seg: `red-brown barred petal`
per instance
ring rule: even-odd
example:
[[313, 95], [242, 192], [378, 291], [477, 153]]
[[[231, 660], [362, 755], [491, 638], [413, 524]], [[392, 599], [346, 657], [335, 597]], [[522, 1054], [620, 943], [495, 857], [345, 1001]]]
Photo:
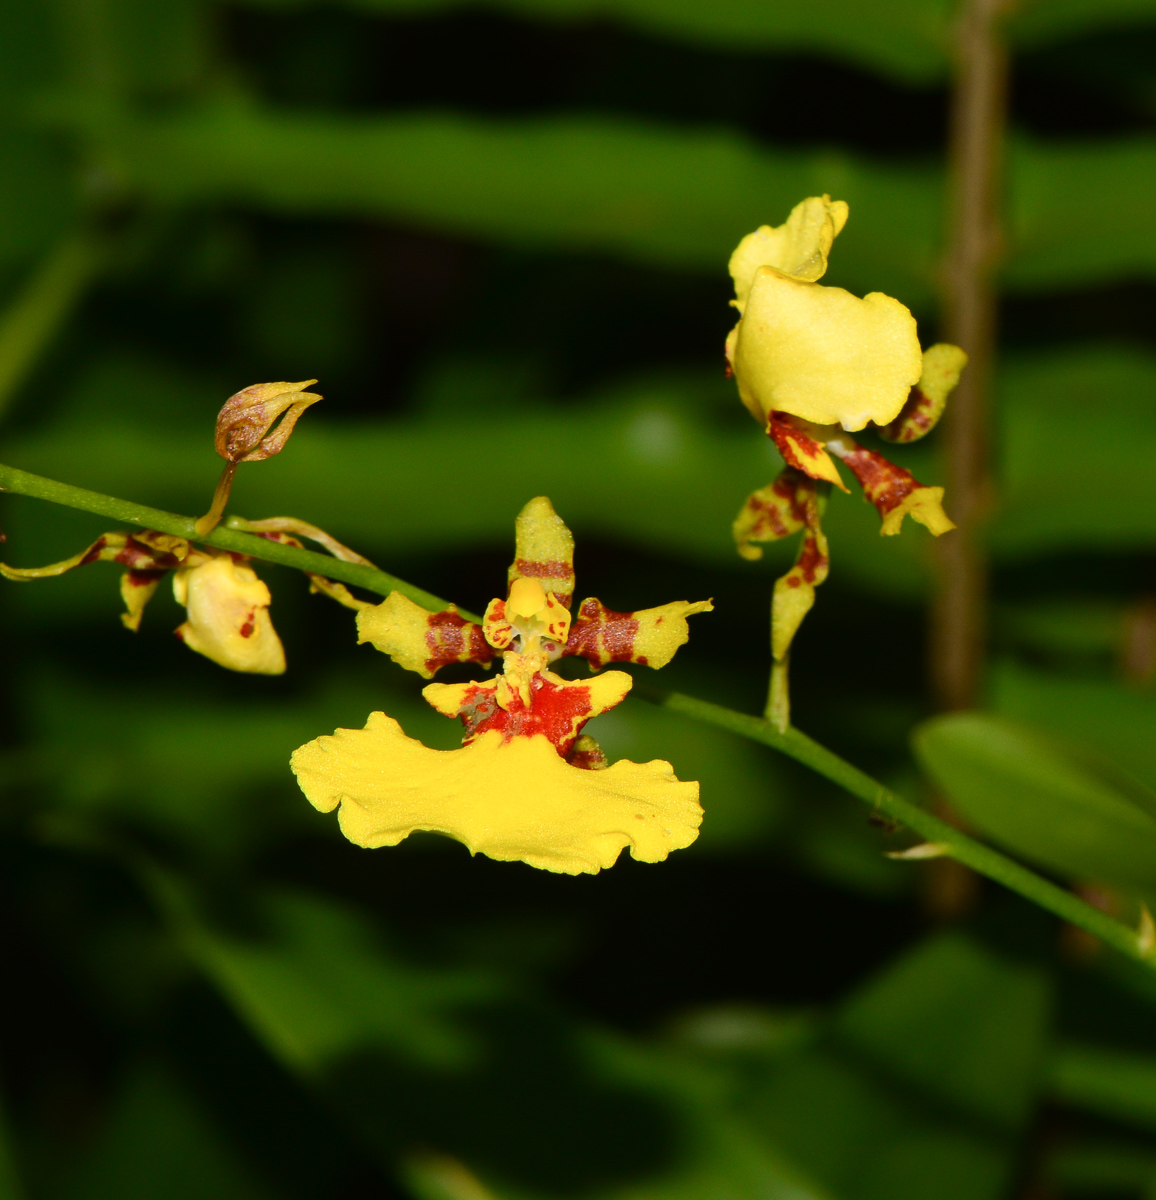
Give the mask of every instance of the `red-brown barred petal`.
[[881, 534], [887, 536], [898, 534], [905, 516], [910, 516], [937, 536], [956, 528], [942, 508], [943, 487], [927, 487], [919, 483], [910, 472], [894, 464], [877, 452], [862, 447], [846, 434], [828, 442], [828, 448], [844, 462], [860, 482], [866, 497], [876, 508], [882, 517]]
[[429, 679], [442, 667], [454, 662], [472, 662], [488, 664], [495, 653], [485, 640], [481, 626], [462, 618], [454, 605], [433, 614], [395, 590], [381, 604], [361, 609], [356, 616], [360, 642], [369, 642], [400, 665]]
[[712, 601], [692, 602], [679, 601], [655, 608], [623, 613], [608, 609], [595, 598], [589, 598], [582, 602], [563, 655], [585, 657], [595, 669], [612, 662], [632, 662], [657, 668], [665, 666], [689, 637], [686, 617], [713, 609]]

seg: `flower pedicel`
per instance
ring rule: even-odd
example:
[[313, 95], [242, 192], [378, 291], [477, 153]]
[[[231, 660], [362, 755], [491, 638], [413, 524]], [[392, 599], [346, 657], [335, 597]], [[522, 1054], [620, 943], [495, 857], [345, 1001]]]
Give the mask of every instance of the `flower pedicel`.
[[439, 713], [461, 719], [465, 732], [462, 749], [436, 751], [407, 736], [395, 720], [377, 711], [362, 730], [343, 729], [298, 748], [291, 763], [307, 799], [322, 812], [339, 808], [340, 827], [350, 840], [365, 847], [394, 846], [416, 830], [437, 831], [463, 842], [472, 852], [565, 874], [594, 873], [613, 864], [624, 847], [639, 861], [657, 862], [694, 842], [702, 816], [697, 783], [679, 781], [667, 761], [609, 763], [595, 741], [581, 732], [586, 721], [622, 702], [632, 684], [630, 675], [612, 669], [580, 682], [564, 679], [548, 669], [561, 656], [584, 656], [594, 670], [616, 661], [663, 667], [688, 637], [687, 616], [712, 609], [711, 602], [679, 602], [631, 613], [614, 612], [591, 597], [571, 619], [573, 537], [544, 496], [531, 501], [517, 518], [517, 547], [506, 598], [491, 601], [481, 625], [464, 619], [453, 606], [433, 614], [397, 592], [358, 613], [359, 637], [427, 679], [450, 662], [489, 663], [500, 651], [504, 670], [493, 681], [427, 685], [422, 694]]

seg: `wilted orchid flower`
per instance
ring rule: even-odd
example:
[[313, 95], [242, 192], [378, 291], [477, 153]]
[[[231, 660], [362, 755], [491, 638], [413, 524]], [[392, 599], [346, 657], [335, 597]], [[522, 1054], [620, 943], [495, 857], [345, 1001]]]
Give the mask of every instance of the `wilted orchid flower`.
[[166, 574], [172, 571], [174, 596], [187, 610], [188, 619], [175, 632], [189, 648], [228, 669], [245, 673], [280, 674], [287, 668], [283, 647], [269, 617], [270, 593], [242, 555], [192, 546], [186, 539], [147, 530], [127, 534], [110, 532], [70, 559], [41, 568], [19, 569], [0, 564], [0, 572], [5, 578], [22, 581], [56, 576], [91, 562], [112, 561], [127, 567], [119, 585], [126, 607], [121, 621], [134, 633], [139, 628], [145, 606]]
[[727, 339], [726, 354], [743, 402], [771, 437], [787, 465], [777, 481], [751, 494], [733, 526], [739, 554], [751, 560], [763, 556], [758, 544], [805, 530], [797, 564], [776, 583], [773, 611], [773, 653], [777, 662], [784, 661], [792, 638], [814, 600], [814, 587], [826, 578], [829, 555], [819, 522], [828, 484], [847, 490], [833, 459], [848, 467], [882, 517], [882, 535], [897, 535], [907, 515], [937, 536], [955, 527], [942, 508], [943, 488], [925, 486], [876, 451], [859, 445], [849, 434], [871, 425], [884, 440], [903, 443], [922, 437], [936, 424], [967, 360], [960, 348], [940, 343], [921, 353], [914, 318], [902, 303], [879, 292], [860, 299], [843, 289], [819, 285], [832, 245], [848, 218], [848, 205], [825, 196], [803, 200], [780, 228], [763, 227], [742, 240], [729, 261], [740, 319]]
[[428, 685], [422, 694], [439, 713], [460, 718], [466, 732], [461, 750], [435, 751], [406, 736], [396, 721], [377, 711], [362, 730], [341, 729], [297, 749], [291, 763], [307, 799], [322, 812], [338, 808], [342, 831], [353, 842], [370, 848], [397, 844], [416, 830], [437, 831], [463, 842], [472, 852], [565, 874], [594, 873], [613, 864], [625, 846], [638, 861], [657, 862], [695, 841], [701, 817], [697, 783], [679, 781], [665, 760], [639, 764], [623, 760], [610, 765], [593, 739], [581, 733], [586, 721], [622, 702], [633, 682], [625, 672], [608, 671], [584, 681], [566, 680], [548, 668], [564, 655], [585, 657], [593, 668], [626, 661], [662, 667], [688, 638], [687, 616], [712, 609], [711, 602], [679, 602], [631, 613], [615, 612], [588, 598], [571, 621], [573, 537], [544, 496], [531, 501], [516, 520], [517, 546], [507, 598], [491, 601], [481, 625], [464, 619], [453, 607], [433, 614], [395, 591], [382, 604], [358, 612], [359, 635], [403, 666], [427, 678], [451, 662], [487, 663], [501, 651], [504, 671], [494, 681]]

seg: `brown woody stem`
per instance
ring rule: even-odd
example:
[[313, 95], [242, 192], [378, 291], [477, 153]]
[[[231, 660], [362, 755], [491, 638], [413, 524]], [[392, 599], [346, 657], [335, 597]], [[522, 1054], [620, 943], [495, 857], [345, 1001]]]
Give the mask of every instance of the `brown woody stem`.
[[986, 634], [987, 561], [982, 542], [982, 525], [990, 493], [988, 473], [988, 400], [995, 337], [996, 301], [993, 274], [999, 249], [998, 201], [1006, 115], [1007, 54], [997, 26], [1007, 0], [966, 0], [958, 29], [956, 71], [950, 134], [951, 162], [950, 231], [944, 283], [945, 338], [966, 350], [970, 360], [949, 405], [946, 419], [947, 499], [958, 531], [944, 537], [938, 547], [938, 588], [932, 615], [931, 654], [932, 683], [938, 704], [947, 711], [974, 706], [980, 686]]

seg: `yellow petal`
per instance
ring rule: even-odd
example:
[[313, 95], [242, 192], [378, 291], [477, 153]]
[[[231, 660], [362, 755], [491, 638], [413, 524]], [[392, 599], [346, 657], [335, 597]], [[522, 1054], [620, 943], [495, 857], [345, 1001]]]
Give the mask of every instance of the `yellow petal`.
[[732, 365], [745, 403], [757, 405], [765, 421], [776, 410], [822, 425], [840, 425], [849, 430], [860, 430], [870, 421], [886, 425], [900, 412], [923, 367], [914, 318], [902, 303], [879, 292], [860, 299], [842, 289], [796, 280], [768, 266], [757, 270], [745, 311], [737, 329]]
[[584, 770], [567, 764], [543, 735], [504, 742], [495, 730], [458, 750], [437, 752], [406, 736], [396, 721], [379, 712], [371, 714], [364, 730], [341, 729], [297, 749], [291, 764], [306, 797], [322, 812], [340, 806], [340, 828], [350, 841], [366, 847], [394, 846], [417, 829], [438, 832], [459, 840], [472, 851], [500, 861], [519, 861], [560, 874], [594, 873], [613, 864], [624, 847], [639, 861], [657, 862], [695, 841], [701, 818], [697, 782], [678, 782], [669, 763], [659, 760], [642, 765], [623, 760], [603, 770]]
[[781, 540], [803, 528], [807, 520], [807, 506], [814, 491], [814, 486], [807, 477], [793, 468], [787, 466], [772, 483], [752, 493], [731, 526], [738, 554], [751, 562], [763, 558], [763, 549], [750, 543]]
[[284, 650], [271, 622], [268, 610], [271, 598], [268, 588], [249, 567], [238, 564], [228, 555], [221, 555], [199, 565], [180, 569], [174, 574], [174, 594], [179, 603], [187, 607], [188, 620], [175, 632], [190, 648], [226, 668], [246, 673], [279, 674], [286, 670]]
[[912, 390], [899, 415], [879, 432], [884, 439], [896, 443], [908, 443], [923, 437], [935, 427], [943, 413], [949, 395], [953, 391], [968, 360], [967, 354], [960, 347], [939, 342], [924, 351], [922, 371], [919, 381]]
[[[777, 412], [772, 412], [767, 422], [767, 434], [772, 439], [787, 465], [812, 478], [831, 483], [845, 492], [849, 492], [819, 436], [810, 435], [822, 433], [817, 427]], [[829, 436], [832, 431], [828, 429], [822, 436]]]
[[129, 630], [135, 632], [139, 630], [145, 607], [154, 594], [163, 575], [161, 571], [127, 571], [121, 576], [120, 591], [126, 610], [121, 616], [122, 623]]
[[923, 525], [936, 537], [955, 529], [956, 525], [947, 515], [942, 506], [944, 487], [918, 486], [884, 516], [880, 532], [885, 536], [899, 534], [904, 516], [911, 516], [913, 520]]
[[827, 579], [829, 563], [828, 548], [826, 538], [816, 523], [805, 530], [803, 540], [797, 560], [789, 572], [777, 580], [773, 591], [772, 612], [772, 650], [774, 658], [780, 661], [784, 658], [801, 623], [814, 604], [816, 587]]
[[429, 680], [437, 670], [451, 662], [469, 662], [488, 663], [493, 657], [479, 626], [462, 618], [453, 604], [440, 613], [432, 613], [395, 590], [381, 604], [360, 610], [356, 618], [360, 644], [368, 642], [390, 657], [400, 666]]
[[527, 503], [516, 519], [516, 543], [515, 560], [507, 572], [510, 585], [524, 577], [538, 580], [545, 591], [552, 592], [564, 608], [569, 608], [574, 588], [573, 556], [574, 542], [571, 532], [554, 510], [548, 498], [540, 495]]
[[827, 258], [834, 240], [845, 224], [849, 213], [848, 205], [841, 201], [832, 202], [828, 195], [806, 199], [795, 207], [785, 223], [778, 227], [763, 226], [743, 239], [730, 258], [729, 269], [735, 284], [736, 304], [741, 312], [744, 308], [758, 268], [768, 266], [799, 280], [814, 281], [822, 277], [827, 268]]

